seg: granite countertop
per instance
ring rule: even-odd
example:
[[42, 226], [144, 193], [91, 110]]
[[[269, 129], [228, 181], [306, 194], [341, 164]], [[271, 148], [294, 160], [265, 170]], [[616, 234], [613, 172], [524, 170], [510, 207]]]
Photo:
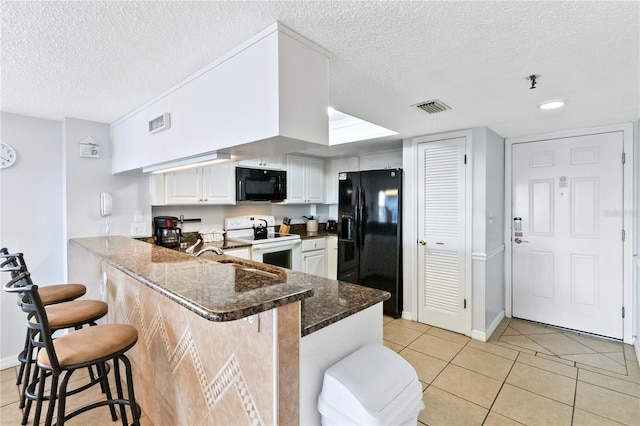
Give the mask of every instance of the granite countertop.
[[118, 269], [203, 317], [213, 321], [231, 321], [301, 300], [301, 335], [305, 336], [389, 298], [388, 292], [351, 284], [235, 257], [207, 252], [197, 258], [181, 252], [130, 238], [116, 236], [72, 239], [70, 242], [84, 248]]
[[[289, 231], [290, 234], [298, 234], [302, 240], [306, 239], [319, 238], [323, 238], [329, 236], [337, 236], [337, 232], [331, 232], [326, 230], [326, 223], [319, 223], [317, 232], [307, 232], [305, 224], [292, 224]], [[279, 231], [279, 226], [276, 230]]]
[[[214, 246], [225, 250], [251, 246], [250, 244], [233, 241], [229, 241], [225, 238], [223, 241], [205, 242], [207, 243], [202, 242], [196, 247], [196, 251], [206, 246]], [[201, 239], [199, 233], [192, 233], [188, 232], [184, 234], [183, 243], [187, 246], [183, 247], [176, 247], [172, 249], [184, 253], [188, 247], [193, 245], [198, 239]], [[151, 244], [155, 244], [155, 237], [144, 237], [136, 238], [136, 240], [145, 242]]]

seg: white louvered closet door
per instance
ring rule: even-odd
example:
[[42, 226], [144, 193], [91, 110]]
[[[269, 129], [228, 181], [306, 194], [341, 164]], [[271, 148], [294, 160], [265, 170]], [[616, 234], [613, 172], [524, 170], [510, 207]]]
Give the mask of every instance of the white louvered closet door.
[[462, 333], [467, 333], [465, 305], [465, 223], [466, 178], [464, 162], [466, 139], [462, 137], [444, 141], [423, 143], [418, 146], [419, 162], [419, 216], [418, 220], [419, 298], [418, 320], [422, 322], [449, 330]]

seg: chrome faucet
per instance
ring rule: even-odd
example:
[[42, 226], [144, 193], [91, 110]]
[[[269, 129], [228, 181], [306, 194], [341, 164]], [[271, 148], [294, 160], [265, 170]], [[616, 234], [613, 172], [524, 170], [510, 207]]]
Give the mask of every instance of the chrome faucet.
[[186, 249], [185, 252], [189, 254], [193, 254], [195, 247], [197, 247], [202, 241], [203, 240], [199, 239], [194, 244]]
[[196, 257], [197, 257], [201, 255], [203, 253], [207, 251], [212, 251], [217, 254], [220, 255], [224, 254], [223, 250], [217, 247], [213, 246], [206, 246], [196, 253], [192, 255]]

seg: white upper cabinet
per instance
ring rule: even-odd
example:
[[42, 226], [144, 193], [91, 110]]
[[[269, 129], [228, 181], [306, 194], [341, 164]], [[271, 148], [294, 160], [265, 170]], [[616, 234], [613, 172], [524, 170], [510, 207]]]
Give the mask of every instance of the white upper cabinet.
[[165, 179], [166, 203], [170, 205], [175, 204], [197, 204], [201, 203], [203, 199], [202, 190], [202, 168], [191, 169], [172, 172], [164, 174]]
[[325, 195], [324, 204], [338, 204], [338, 188], [339, 184], [338, 179], [338, 173], [342, 172], [355, 171], [359, 171], [359, 161], [358, 157], [347, 157], [343, 158], [336, 158], [326, 161], [327, 170], [325, 174]]
[[287, 155], [287, 203], [293, 204], [323, 203], [324, 187], [323, 160], [315, 158], [292, 155]]
[[164, 174], [165, 200], [165, 205], [190, 204], [235, 204], [235, 162], [207, 167], [191, 169], [173, 172]]
[[208, 204], [235, 204], [236, 200], [235, 185], [235, 163], [229, 163], [202, 168], [202, 185], [203, 203]]
[[392, 150], [378, 151], [369, 153], [365, 153], [360, 156], [360, 170], [372, 170], [383, 169], [402, 168], [402, 152], [401, 148], [396, 150]]
[[285, 170], [285, 165], [283, 160], [283, 156], [270, 156], [268, 157], [264, 157], [248, 160], [243, 160], [238, 162], [238, 166], [244, 167], [266, 169]]
[[[152, 100], [111, 124], [113, 158], [112, 173], [119, 173], [193, 157], [195, 163], [198, 156], [220, 150], [240, 158], [250, 153], [255, 157], [293, 152], [328, 144], [328, 52], [317, 45], [278, 23], [274, 24]], [[154, 120], [165, 113], [170, 114], [163, 130], [155, 131]]]

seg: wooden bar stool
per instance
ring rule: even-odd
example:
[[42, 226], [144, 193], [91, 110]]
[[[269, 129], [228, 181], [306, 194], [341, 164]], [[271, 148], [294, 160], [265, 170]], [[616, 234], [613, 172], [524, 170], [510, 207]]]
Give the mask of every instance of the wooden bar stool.
[[[137, 343], [138, 334], [135, 327], [125, 324], [98, 325], [74, 331], [53, 340], [48, 313], [38, 293], [38, 288], [31, 280], [29, 271], [22, 272], [3, 287], [5, 291], [18, 294], [21, 307], [28, 317], [27, 326], [31, 330], [32, 346], [39, 348], [36, 365], [40, 371], [38, 383], [34, 382], [37, 393], [28, 393], [27, 397], [38, 401], [36, 412], [34, 418], [34, 424], [39, 424], [41, 404], [43, 400], [50, 400], [44, 425], [51, 425], [57, 403], [57, 415], [56, 424], [60, 426], [70, 419], [91, 409], [103, 406], [110, 406], [112, 420], [116, 420], [115, 406], [119, 406], [122, 424], [127, 425], [126, 406], [129, 406], [134, 425], [138, 426], [141, 412], [140, 408], [135, 401], [134, 389], [130, 362], [124, 353]], [[66, 414], [66, 397], [83, 391], [99, 383], [107, 400], [95, 402]], [[94, 366], [100, 374], [95, 381], [72, 391], [67, 390], [69, 380], [75, 370]], [[113, 364], [114, 377], [116, 386], [117, 398], [112, 397], [108, 379], [109, 361]], [[120, 370], [120, 363], [124, 364], [127, 392], [127, 397], [124, 395]], [[44, 396], [45, 380], [51, 377], [51, 388], [48, 398]]]

